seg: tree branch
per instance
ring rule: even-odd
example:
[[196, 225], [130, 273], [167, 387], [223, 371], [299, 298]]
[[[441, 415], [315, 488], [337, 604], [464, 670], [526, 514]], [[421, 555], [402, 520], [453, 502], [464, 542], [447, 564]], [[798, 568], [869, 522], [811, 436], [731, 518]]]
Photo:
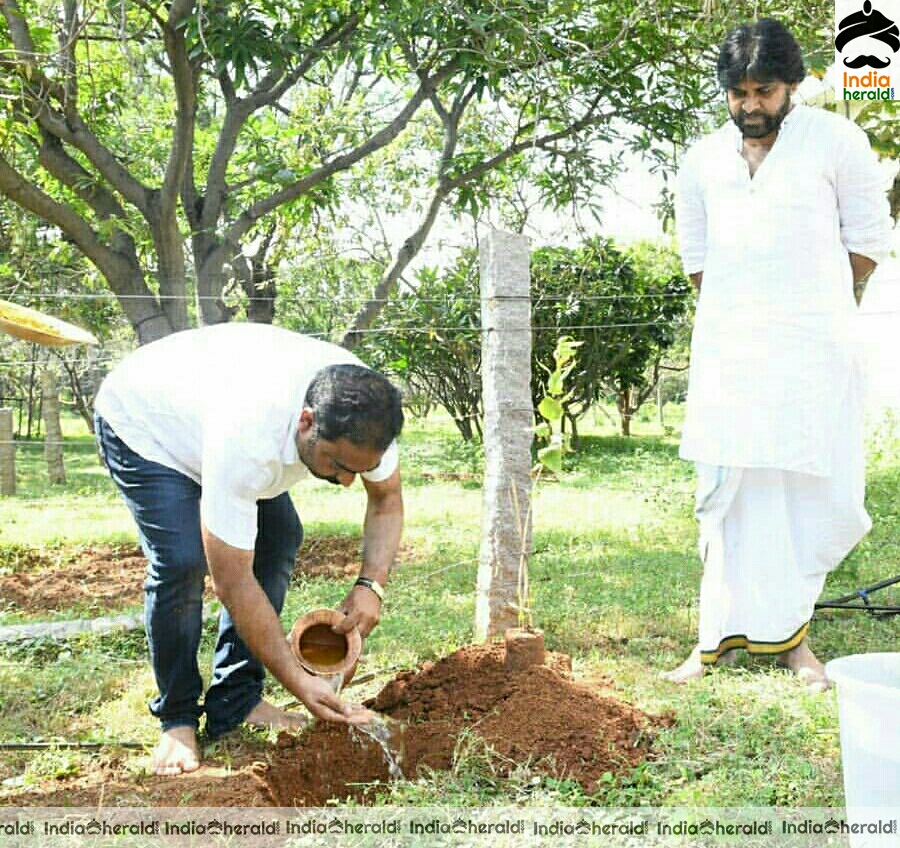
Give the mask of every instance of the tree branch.
[[[611, 116], [605, 113], [593, 114], [602, 99], [602, 95], [598, 95], [592, 102], [586, 113], [578, 120], [561, 130], [544, 135], [537, 138], [526, 138], [512, 144], [494, 156], [481, 162], [454, 178], [449, 185], [449, 190], [452, 191], [471, 181], [480, 177], [494, 169], [510, 158], [533, 147], [542, 147], [552, 142], [570, 137], [592, 125], [609, 120]], [[529, 124], [528, 128], [536, 128], [536, 124]]]
[[335, 25], [318, 39], [290, 73], [277, 72], [266, 75], [252, 93], [246, 98], [238, 98], [230, 78], [223, 72], [218, 75], [220, 86], [226, 105], [226, 113], [214, 153], [207, 173], [202, 215], [197, 223], [198, 228], [209, 230], [215, 226], [221, 215], [222, 205], [227, 194], [225, 175], [240, 133], [249, 116], [263, 107], [277, 103], [291, 87], [321, 59], [329, 48], [337, 44], [345, 43], [358, 28], [360, 20], [357, 13], [352, 13], [347, 20]]
[[236, 245], [259, 218], [279, 207], [302, 196], [334, 174], [348, 169], [367, 156], [389, 144], [400, 134], [423, 103], [444, 79], [452, 75], [457, 69], [457, 60], [453, 59], [445, 67], [423, 82], [397, 115], [384, 127], [348, 153], [337, 156], [301, 179], [249, 207], [230, 227], [225, 236], [225, 240]]
[[[22, 80], [29, 113], [43, 129], [80, 150], [116, 190], [145, 215], [149, 212], [147, 189], [131, 175], [128, 171], [85, 125], [74, 104], [68, 104], [65, 88], [49, 79], [42, 70], [35, 66], [36, 53], [29, 29], [18, 7], [17, 0], [5, 0], [0, 7], [9, 28], [14, 47], [14, 59], [4, 61], [3, 65], [14, 70]], [[62, 105], [62, 114], [50, 105], [51, 100]]]
[[12, 167], [4, 157], [0, 156], [0, 191], [18, 205], [61, 229], [96, 266], [105, 274], [112, 271], [116, 263], [115, 252], [102, 243], [88, 222], [70, 205], [58, 202], [42, 191]]
[[[420, 225], [404, 243], [391, 266], [379, 282], [372, 296], [361, 306], [341, 342], [342, 346], [352, 350], [361, 340], [363, 330], [369, 327], [392, 293], [406, 268], [420, 250], [432, 228], [442, 205], [451, 188], [445, 174], [454, 154], [458, 141], [459, 124], [464, 113], [467, 98], [461, 97], [449, 112], [442, 108], [436, 110], [442, 121], [444, 129], [444, 141], [438, 167], [439, 175], [438, 185]], [[474, 92], [474, 86], [469, 93], [469, 98]]]
[[193, 8], [193, 0], [179, 0], [171, 7], [169, 20], [162, 28], [164, 43], [169, 61], [176, 99], [175, 128], [160, 195], [161, 203], [160, 214], [163, 221], [175, 224], [178, 202], [184, 173], [193, 147], [197, 86], [195, 73], [188, 59], [184, 37], [184, 30], [178, 26]]

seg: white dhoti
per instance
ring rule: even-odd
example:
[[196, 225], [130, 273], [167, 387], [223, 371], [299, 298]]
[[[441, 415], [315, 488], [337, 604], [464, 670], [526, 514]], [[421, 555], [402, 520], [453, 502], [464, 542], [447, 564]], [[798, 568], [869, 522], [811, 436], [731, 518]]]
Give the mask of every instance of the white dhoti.
[[739, 647], [758, 654], [777, 654], [791, 649], [803, 640], [826, 578], [869, 530], [872, 523], [864, 507], [865, 465], [859, 380], [852, 380], [850, 395], [841, 407], [839, 431], [844, 437], [834, 442], [830, 475], [826, 477], [774, 469], [734, 468], [696, 463], [698, 479], [696, 510], [700, 532], [699, 546], [704, 569], [700, 592], [699, 643], [703, 663], [713, 663], [726, 651]]

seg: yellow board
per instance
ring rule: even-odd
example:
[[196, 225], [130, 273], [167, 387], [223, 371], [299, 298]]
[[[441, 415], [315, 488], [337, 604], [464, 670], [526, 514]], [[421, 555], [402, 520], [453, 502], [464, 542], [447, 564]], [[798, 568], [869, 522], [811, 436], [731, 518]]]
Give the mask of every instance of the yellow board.
[[5, 301], [0, 300], [0, 330], [18, 338], [44, 345], [59, 346], [78, 344], [99, 345], [98, 340], [89, 332], [81, 328], [35, 310]]

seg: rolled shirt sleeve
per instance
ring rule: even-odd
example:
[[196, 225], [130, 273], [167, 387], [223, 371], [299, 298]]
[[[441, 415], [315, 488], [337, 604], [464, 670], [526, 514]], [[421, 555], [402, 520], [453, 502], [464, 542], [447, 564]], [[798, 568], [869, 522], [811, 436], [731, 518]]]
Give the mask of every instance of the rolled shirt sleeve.
[[381, 482], [389, 478], [397, 468], [399, 464], [399, 449], [396, 441], [394, 439], [385, 451], [378, 466], [370, 472], [363, 472], [360, 476], [370, 482]]
[[892, 224], [884, 179], [880, 171], [878, 160], [863, 130], [848, 121], [843, 145], [835, 167], [835, 184], [840, 222], [841, 239], [848, 252], [863, 255], [877, 263], [882, 262], [890, 250], [890, 235]]

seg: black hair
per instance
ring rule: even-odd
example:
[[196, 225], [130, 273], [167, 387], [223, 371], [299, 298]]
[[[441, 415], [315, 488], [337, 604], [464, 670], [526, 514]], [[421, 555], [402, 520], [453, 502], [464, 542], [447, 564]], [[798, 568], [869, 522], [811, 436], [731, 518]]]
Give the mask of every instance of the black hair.
[[314, 436], [331, 442], [344, 437], [354, 445], [384, 451], [400, 433], [404, 421], [399, 390], [385, 377], [372, 369], [357, 364], [337, 364], [327, 366], [316, 373], [307, 390], [303, 405], [314, 412]]
[[722, 90], [738, 87], [743, 80], [749, 78], [759, 83], [779, 81], [789, 84], [801, 82], [805, 76], [805, 69], [799, 44], [788, 29], [777, 20], [766, 18], [753, 23], [744, 23], [730, 31], [722, 44], [717, 63], [717, 77]]

